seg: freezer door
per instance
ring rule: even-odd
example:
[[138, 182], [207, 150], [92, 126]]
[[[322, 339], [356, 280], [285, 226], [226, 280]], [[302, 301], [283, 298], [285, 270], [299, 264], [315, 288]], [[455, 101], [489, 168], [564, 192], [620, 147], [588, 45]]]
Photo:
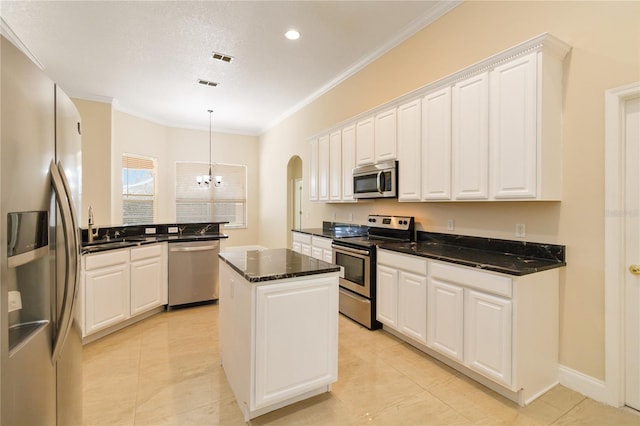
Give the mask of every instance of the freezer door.
[[[56, 424], [56, 370], [51, 361], [52, 323], [40, 328], [9, 354], [9, 327], [38, 320], [48, 321], [51, 315], [50, 297], [52, 284], [49, 253], [26, 264], [9, 267], [7, 256], [8, 238], [13, 234], [8, 232], [8, 215], [12, 212], [48, 211], [50, 204], [49, 163], [53, 157], [55, 132], [54, 119], [54, 85], [39, 68], [4, 37], [0, 37], [1, 118], [0, 131], [0, 284], [0, 313], [1, 391], [0, 424]], [[8, 291], [20, 291], [23, 308], [8, 312]]]
[[[55, 309], [59, 332], [53, 354], [57, 362], [57, 426], [82, 424], [82, 348], [80, 327], [76, 319], [75, 310], [80, 279], [80, 238], [82, 178], [81, 153], [81, 137], [80, 116], [72, 101], [60, 88], [56, 87], [56, 167], [62, 181], [66, 201], [55, 207], [56, 231], [54, 248], [56, 255], [56, 292]], [[66, 232], [62, 223], [63, 209], [70, 223]]]

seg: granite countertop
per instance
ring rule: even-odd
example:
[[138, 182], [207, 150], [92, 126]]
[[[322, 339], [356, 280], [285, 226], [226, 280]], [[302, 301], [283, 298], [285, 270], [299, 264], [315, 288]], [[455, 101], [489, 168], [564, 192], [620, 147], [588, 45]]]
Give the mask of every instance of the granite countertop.
[[454, 235], [423, 232], [418, 232], [418, 241], [409, 243], [405, 242], [392, 242], [381, 244], [380, 248], [407, 254], [414, 255], [511, 275], [520, 276], [555, 268], [566, 266], [564, 246], [549, 244]]
[[229, 237], [225, 234], [221, 233], [207, 233], [194, 235], [182, 234], [161, 234], [142, 236], [134, 236], [115, 239], [94, 241], [93, 243], [82, 242], [81, 254], [89, 254], [124, 248], [139, 246], [149, 244], [165, 242], [171, 243], [216, 240], [225, 239]]
[[219, 258], [229, 265], [249, 282], [256, 283], [311, 275], [328, 273], [340, 271], [340, 267], [293, 251], [289, 249], [268, 249], [242, 252], [224, 252], [219, 254]]
[[324, 237], [332, 239], [363, 236], [368, 234], [368, 227], [360, 225], [336, 223], [332, 222], [323, 222], [323, 228], [316, 228], [294, 229], [292, 231], [308, 234], [314, 236]]

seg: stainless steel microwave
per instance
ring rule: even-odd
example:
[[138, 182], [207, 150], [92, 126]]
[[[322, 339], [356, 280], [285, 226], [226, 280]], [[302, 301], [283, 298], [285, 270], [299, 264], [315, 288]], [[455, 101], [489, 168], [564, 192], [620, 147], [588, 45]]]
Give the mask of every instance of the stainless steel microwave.
[[353, 184], [354, 198], [358, 199], [373, 198], [392, 198], [397, 197], [397, 161], [390, 161], [358, 167], [353, 169]]

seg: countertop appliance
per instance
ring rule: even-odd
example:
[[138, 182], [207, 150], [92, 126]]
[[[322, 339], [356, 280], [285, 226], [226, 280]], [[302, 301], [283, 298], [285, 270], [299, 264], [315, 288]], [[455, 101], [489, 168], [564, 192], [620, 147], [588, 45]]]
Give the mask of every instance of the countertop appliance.
[[80, 117], [71, 100], [25, 55], [2, 35], [0, 70], [1, 77], [0, 192], [0, 283], [0, 328], [1, 340], [0, 423], [6, 425], [82, 425], [82, 350], [80, 329], [74, 318], [80, 271], [80, 239], [79, 218], [75, 213], [80, 211], [81, 161]]
[[218, 255], [220, 251], [220, 240], [208, 240], [206, 241], [180, 242], [169, 242], [168, 269], [168, 309], [180, 306], [186, 307], [196, 304], [209, 303], [219, 298], [219, 266]]
[[408, 242], [415, 240], [415, 222], [413, 217], [407, 216], [392, 216], [368, 215], [368, 236], [335, 239], [332, 244], [333, 252], [333, 263], [342, 266], [344, 270], [344, 277], [340, 278], [339, 301], [339, 311], [349, 317], [370, 329], [376, 329], [381, 328], [381, 323], [376, 320], [376, 249], [378, 244], [389, 241]]
[[392, 198], [397, 197], [397, 161], [389, 161], [371, 165], [361, 166], [353, 169], [353, 188], [354, 198], [358, 199], [375, 198]]

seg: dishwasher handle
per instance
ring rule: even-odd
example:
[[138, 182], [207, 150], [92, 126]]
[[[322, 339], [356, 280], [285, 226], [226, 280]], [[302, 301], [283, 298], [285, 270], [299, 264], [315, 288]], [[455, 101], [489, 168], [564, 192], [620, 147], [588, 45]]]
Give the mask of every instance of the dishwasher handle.
[[184, 246], [174, 247], [170, 246], [169, 252], [192, 252], [203, 251], [214, 250], [218, 248], [217, 243], [216, 245], [198, 246]]

